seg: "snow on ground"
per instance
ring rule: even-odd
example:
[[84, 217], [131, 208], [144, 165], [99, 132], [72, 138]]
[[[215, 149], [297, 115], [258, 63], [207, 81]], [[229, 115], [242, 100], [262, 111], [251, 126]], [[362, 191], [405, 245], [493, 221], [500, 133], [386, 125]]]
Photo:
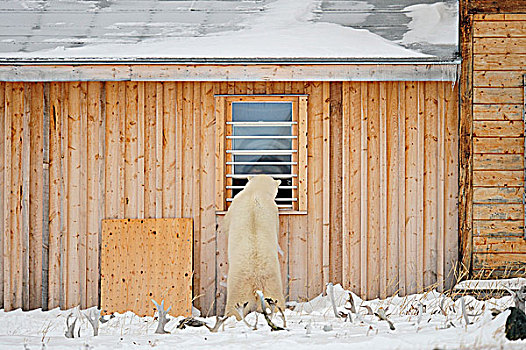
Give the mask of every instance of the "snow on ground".
[[54, 49], [31, 52], [0, 53], [0, 57], [19, 58], [109, 58], [113, 59], [124, 58], [350, 58], [416, 58], [430, 56], [406, 48], [363, 29], [356, 29], [331, 23], [316, 23], [312, 21], [313, 11], [318, 2], [314, 0], [278, 0], [269, 4], [265, 12], [255, 14], [242, 26], [246, 29], [199, 36], [187, 35], [189, 36], [164, 39], [152, 39], [133, 44], [104, 44], [94, 39], [93, 44], [72, 48], [58, 47]]
[[[510, 297], [480, 301], [468, 295], [464, 298], [471, 324], [466, 327], [462, 314], [460, 298], [454, 301], [435, 291], [423, 294], [417, 294], [404, 297], [393, 297], [382, 300], [363, 301], [353, 294], [358, 313], [352, 315], [353, 323], [335, 317], [328, 297], [320, 295], [309, 302], [297, 304], [294, 310], [286, 310], [287, 331], [271, 332], [260, 315], [257, 330], [251, 330], [242, 321], [237, 322], [231, 317], [217, 333], [210, 333], [206, 328], [188, 328], [181, 330], [175, 328], [181, 317], [171, 321], [166, 328], [171, 334], [155, 335], [156, 321], [150, 317], [140, 318], [131, 313], [120, 314], [101, 326], [99, 337], [94, 337], [86, 319], [81, 320], [81, 338], [65, 339], [64, 334], [66, 316], [72, 312], [78, 314], [78, 310], [61, 311], [57, 309], [45, 313], [39, 310], [24, 312], [18, 310], [6, 313], [0, 310], [0, 349], [113, 349], [195, 349], [204, 347], [211, 349], [264, 349], [340, 349], [344, 348], [363, 349], [525, 349], [526, 341], [510, 342], [504, 337], [504, 327], [509, 311], [505, 311], [494, 318], [491, 314], [492, 309], [504, 310], [513, 304]], [[383, 307], [396, 329], [391, 331], [386, 321], [380, 321], [375, 315], [367, 315], [367, 309], [359, 305], [368, 305], [374, 312]], [[340, 311], [345, 309], [348, 293], [338, 285], [334, 287], [336, 303]], [[247, 316], [249, 322], [254, 322], [254, 314]], [[213, 317], [204, 320], [214, 324]], [[274, 321], [279, 325], [281, 321], [276, 317]]]
[[403, 11], [408, 11], [407, 15], [412, 18], [408, 26], [410, 30], [403, 35], [402, 44], [423, 43], [449, 45], [453, 44], [458, 46], [458, 2], [453, 5], [442, 2], [438, 2], [433, 4], [419, 4], [406, 7]]

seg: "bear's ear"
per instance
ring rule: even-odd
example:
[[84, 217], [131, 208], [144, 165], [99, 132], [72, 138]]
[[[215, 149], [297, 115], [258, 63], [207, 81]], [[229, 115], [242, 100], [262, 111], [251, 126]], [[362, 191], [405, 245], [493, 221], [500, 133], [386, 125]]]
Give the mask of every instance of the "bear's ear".
[[278, 187], [281, 183], [281, 180], [275, 180], [275, 181], [277, 184]]
[[250, 181], [255, 177], [251, 175], [247, 177], [248, 181]]

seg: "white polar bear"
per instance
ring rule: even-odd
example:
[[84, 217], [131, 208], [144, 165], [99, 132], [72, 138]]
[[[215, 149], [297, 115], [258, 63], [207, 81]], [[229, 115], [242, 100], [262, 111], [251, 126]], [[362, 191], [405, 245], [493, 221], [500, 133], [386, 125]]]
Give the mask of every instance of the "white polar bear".
[[[254, 291], [261, 290], [265, 297], [277, 301], [277, 305], [283, 309], [285, 305], [278, 255], [278, 241], [279, 223], [278, 208], [275, 201], [280, 181], [266, 175], [259, 175], [250, 178], [245, 188], [235, 196], [224, 219], [224, 225], [225, 231], [228, 235], [228, 261], [227, 298], [225, 315], [229, 316], [233, 315], [239, 320], [247, 314], [253, 311], [262, 311]], [[236, 311], [236, 305], [245, 305], [243, 316]]]

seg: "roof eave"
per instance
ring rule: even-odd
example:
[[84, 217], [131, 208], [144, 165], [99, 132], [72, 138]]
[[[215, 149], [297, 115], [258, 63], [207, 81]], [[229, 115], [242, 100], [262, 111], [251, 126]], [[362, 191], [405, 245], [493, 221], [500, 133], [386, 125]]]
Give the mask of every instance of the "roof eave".
[[329, 64], [333, 65], [352, 64], [390, 64], [388, 65], [399, 64], [407, 65], [424, 64], [455, 65], [460, 64], [460, 57], [449, 58], [429, 57], [420, 57], [396, 58], [386, 57], [362, 58], [340, 57], [333, 58], [315, 57], [307, 57], [291, 58], [287, 57], [279, 58], [223, 58], [219, 57], [215, 58], [133, 58], [114, 58], [110, 57], [92, 58], [88, 57], [70, 58], [35, 58], [5, 57], [0, 59], [0, 65], [132, 65], [136, 64], [147, 65], [155, 65], [159, 64], [166, 65], [170, 64], [185, 65], [296, 65], [304, 65]]

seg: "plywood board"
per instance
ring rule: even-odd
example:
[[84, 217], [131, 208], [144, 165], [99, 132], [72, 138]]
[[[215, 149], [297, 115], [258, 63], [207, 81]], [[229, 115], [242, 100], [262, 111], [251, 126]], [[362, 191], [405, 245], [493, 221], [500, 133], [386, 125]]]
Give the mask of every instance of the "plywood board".
[[151, 298], [159, 302], [165, 299], [165, 307], [173, 307], [169, 314], [187, 316], [191, 315], [192, 284], [192, 219], [146, 219], [102, 220], [101, 281], [101, 309], [104, 314], [119, 312], [132, 311], [140, 316], [153, 316], [155, 310]]

